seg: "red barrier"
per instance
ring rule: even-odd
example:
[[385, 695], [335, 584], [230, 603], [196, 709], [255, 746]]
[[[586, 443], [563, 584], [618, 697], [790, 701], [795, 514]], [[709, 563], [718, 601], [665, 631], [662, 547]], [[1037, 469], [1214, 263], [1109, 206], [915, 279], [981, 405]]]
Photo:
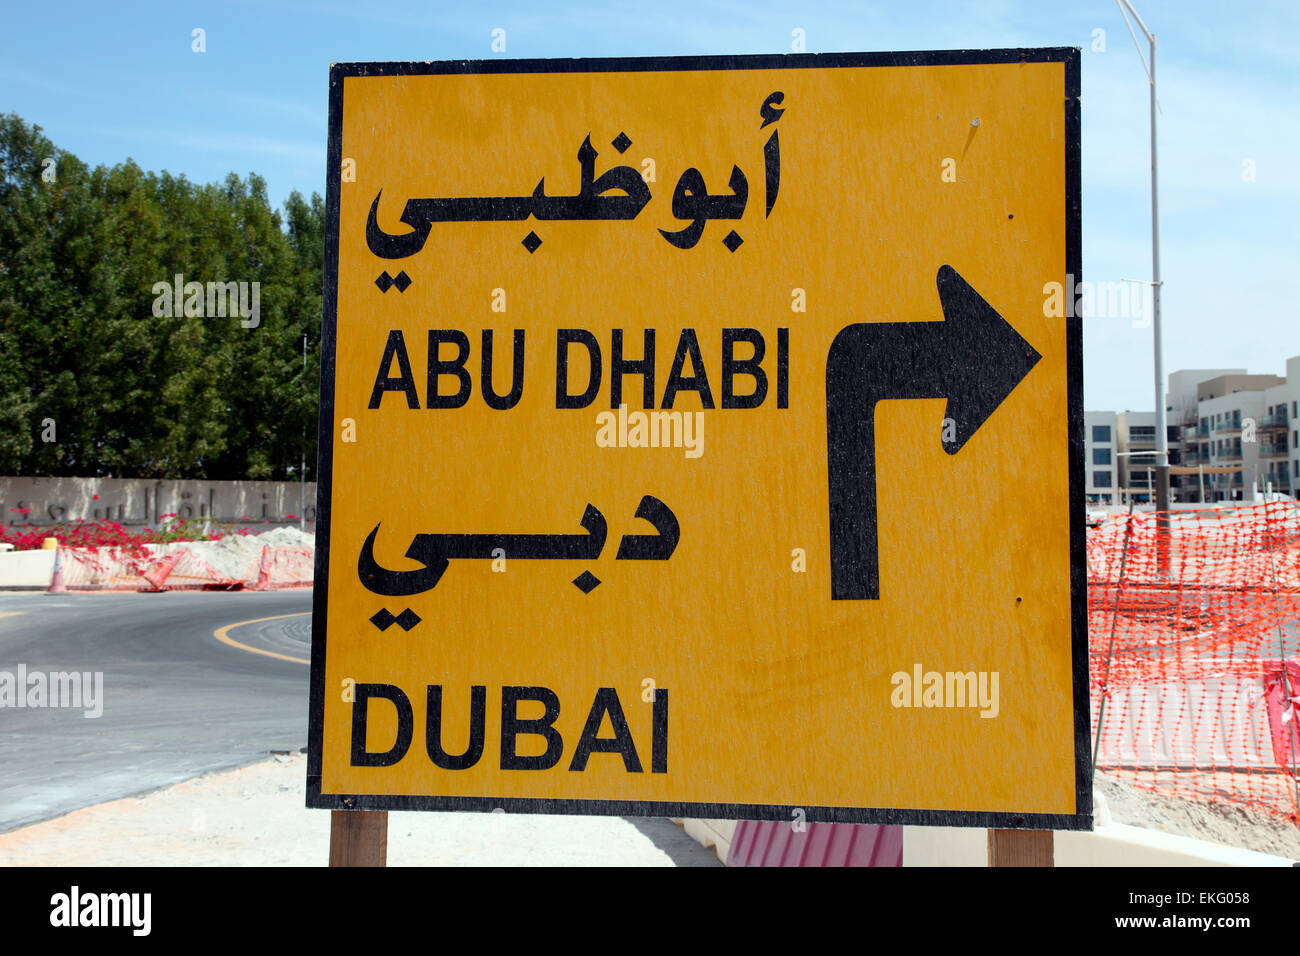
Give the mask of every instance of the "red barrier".
[[1300, 659], [1292, 658], [1286, 662], [1285, 668], [1270, 674], [1265, 679], [1265, 691], [1274, 757], [1277, 767], [1284, 772], [1295, 773], [1300, 763], [1300, 732], [1294, 719], [1296, 702], [1300, 702]]
[[181, 552], [175, 552], [169, 555], [141, 576], [152, 586], [152, 590], [157, 591], [164, 590], [163, 586], [169, 576], [179, 562], [182, 556]]
[[739, 821], [733, 835], [727, 861], [728, 866], [744, 867], [767, 866], [825, 867], [901, 867], [903, 854], [903, 827], [896, 826], [818, 823], [793, 820], [789, 821]]

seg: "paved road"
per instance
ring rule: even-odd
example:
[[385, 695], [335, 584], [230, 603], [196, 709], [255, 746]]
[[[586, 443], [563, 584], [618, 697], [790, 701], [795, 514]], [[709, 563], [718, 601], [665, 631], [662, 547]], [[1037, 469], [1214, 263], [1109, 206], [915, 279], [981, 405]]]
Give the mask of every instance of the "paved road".
[[[308, 666], [291, 659], [310, 657], [310, 591], [205, 593], [91, 594], [0, 593], [0, 681], [24, 664], [27, 672], [103, 672], [103, 713], [89, 719], [82, 708], [0, 709], [0, 832], [96, 803], [149, 791], [210, 771], [252, 762], [274, 751], [296, 751], [307, 745]], [[300, 615], [233, 630], [230, 639], [279, 655], [258, 654], [218, 641], [213, 632], [226, 625], [275, 615]]]

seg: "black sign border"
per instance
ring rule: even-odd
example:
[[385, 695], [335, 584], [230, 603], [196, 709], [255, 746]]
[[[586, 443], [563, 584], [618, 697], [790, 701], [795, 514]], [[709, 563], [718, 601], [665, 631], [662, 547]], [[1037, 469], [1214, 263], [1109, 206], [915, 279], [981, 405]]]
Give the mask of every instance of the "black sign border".
[[306, 807], [352, 810], [503, 811], [529, 813], [677, 817], [790, 821], [797, 808], [812, 822], [1012, 829], [1092, 830], [1093, 821], [1084, 482], [1084, 430], [1081, 317], [1066, 316], [1072, 640], [1076, 813], [1068, 814], [807, 806], [799, 804], [753, 804], [659, 801], [328, 794], [321, 792], [324, 725], [326, 638], [336, 350], [338, 247], [344, 78], [362, 76], [386, 76], [792, 69], [970, 65], [1063, 62], [1064, 82], [1066, 272], [1081, 283], [1080, 47], [868, 53], [549, 59], [515, 59], [424, 62], [338, 63], [330, 65], [324, 292], [321, 338], [320, 416], [318, 426], [317, 516], [313, 609]]

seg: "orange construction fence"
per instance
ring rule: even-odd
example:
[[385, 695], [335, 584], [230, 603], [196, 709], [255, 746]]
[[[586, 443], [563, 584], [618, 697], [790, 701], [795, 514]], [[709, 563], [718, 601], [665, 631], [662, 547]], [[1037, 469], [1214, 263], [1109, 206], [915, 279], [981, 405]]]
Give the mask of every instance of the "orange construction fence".
[[1092, 730], [1097, 769], [1145, 789], [1187, 799], [1230, 803], [1266, 811], [1300, 822], [1300, 732], [1292, 715], [1300, 696], [1300, 504], [1288, 501], [1248, 506], [1115, 516], [1089, 532], [1087, 540]]

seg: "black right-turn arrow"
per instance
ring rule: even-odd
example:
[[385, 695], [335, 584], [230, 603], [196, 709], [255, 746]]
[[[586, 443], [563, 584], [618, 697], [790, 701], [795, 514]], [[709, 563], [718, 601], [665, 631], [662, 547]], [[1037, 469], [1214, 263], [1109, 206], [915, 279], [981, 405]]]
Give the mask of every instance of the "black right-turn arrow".
[[947, 398], [946, 417], [954, 422], [953, 437], [942, 431], [942, 446], [951, 455], [959, 451], [1042, 357], [948, 264], [938, 269], [937, 285], [944, 321], [857, 323], [840, 330], [829, 349], [826, 371], [831, 600], [876, 600], [880, 598], [874, 416], [877, 402], [893, 399]]

